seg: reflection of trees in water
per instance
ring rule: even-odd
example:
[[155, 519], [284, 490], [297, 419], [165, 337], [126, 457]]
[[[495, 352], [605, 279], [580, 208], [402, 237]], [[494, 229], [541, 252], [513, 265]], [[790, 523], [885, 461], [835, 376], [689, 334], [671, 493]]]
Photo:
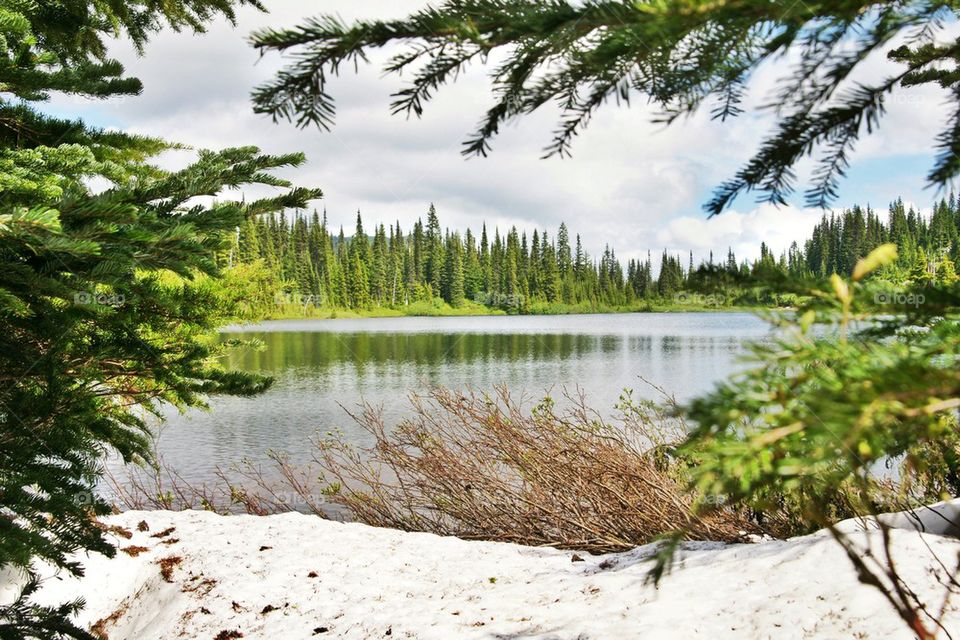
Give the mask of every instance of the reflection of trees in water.
[[448, 363], [505, 362], [544, 362], [579, 358], [591, 354], [611, 355], [627, 351], [632, 355], [669, 354], [673, 356], [687, 351], [692, 355], [739, 350], [741, 342], [738, 338], [727, 336], [633, 336], [577, 334], [401, 333], [272, 332], [229, 337], [245, 339], [255, 337], [266, 345], [266, 350], [237, 349], [229, 357], [229, 366], [250, 371], [280, 372], [291, 368], [321, 370], [337, 365], [352, 364], [361, 372], [365, 364], [378, 365], [392, 364], [425, 365]]
[[449, 362], [465, 363], [489, 361], [543, 361], [581, 357], [589, 353], [615, 353], [623, 349], [624, 341], [620, 336], [561, 334], [446, 334], [434, 333], [412, 334], [390, 333], [271, 333], [237, 336], [241, 339], [257, 338], [266, 345], [266, 350], [256, 351], [248, 349], [237, 350], [229, 357], [228, 366], [245, 370], [278, 372], [291, 367], [306, 367], [321, 369], [338, 364], [351, 363], [359, 367], [365, 364], [385, 364], [389, 363], [422, 365]]

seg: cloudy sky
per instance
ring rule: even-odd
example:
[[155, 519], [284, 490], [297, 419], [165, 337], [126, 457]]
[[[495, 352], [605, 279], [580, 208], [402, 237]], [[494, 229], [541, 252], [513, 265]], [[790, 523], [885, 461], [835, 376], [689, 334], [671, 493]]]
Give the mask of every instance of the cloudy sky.
[[[488, 226], [555, 229], [563, 220], [594, 254], [610, 242], [622, 257], [644, 256], [648, 250], [694, 251], [698, 255], [732, 246], [741, 258], [756, 256], [761, 239], [778, 250], [805, 237], [822, 212], [793, 207], [777, 209], [744, 196], [726, 214], [708, 221], [701, 208], [714, 186], [733, 175], [772, 124], [768, 118], [747, 115], [725, 124], [711, 122], [705, 113], [667, 128], [650, 124], [652, 112], [640, 106], [603, 108], [575, 145], [573, 159], [538, 159], [556, 122], [556, 113], [547, 111], [514, 123], [494, 143], [494, 153], [488, 158], [463, 159], [459, 146], [491, 102], [483, 67], [475, 67], [459, 83], [441, 90], [420, 121], [389, 115], [390, 94], [403, 86], [403, 78], [384, 77], [376, 64], [333, 80], [329, 89], [338, 104], [337, 124], [332, 134], [275, 123], [252, 112], [249, 90], [272, 75], [283, 61], [275, 54], [263, 59], [245, 41], [251, 31], [264, 26], [291, 26], [310, 14], [335, 13], [346, 19], [399, 17], [425, 3], [418, 0], [265, 0], [271, 14], [243, 11], [235, 28], [221, 21], [204, 35], [164, 33], [154, 38], [141, 58], [126, 44], [115, 45], [113, 52], [146, 87], [141, 97], [97, 103], [57, 98], [48, 107], [53, 113], [83, 116], [88, 122], [211, 148], [252, 144], [274, 154], [300, 150], [307, 152], [309, 164], [291, 175], [299, 185], [322, 187], [331, 223], [350, 228], [358, 208], [368, 223], [400, 221], [406, 229], [435, 202], [444, 225], [456, 228]], [[947, 116], [942, 94], [930, 89], [910, 90], [894, 96], [879, 135], [860, 144], [849, 179], [843, 182], [838, 207], [861, 203], [884, 209], [897, 196], [926, 209], [935, 194], [923, 188], [934, 137]], [[782, 67], [771, 66], [758, 73], [750, 101], [768, 96]], [[165, 159], [168, 164], [187, 161], [179, 156]], [[878, 58], [873, 66], [878, 72], [884, 62]]]

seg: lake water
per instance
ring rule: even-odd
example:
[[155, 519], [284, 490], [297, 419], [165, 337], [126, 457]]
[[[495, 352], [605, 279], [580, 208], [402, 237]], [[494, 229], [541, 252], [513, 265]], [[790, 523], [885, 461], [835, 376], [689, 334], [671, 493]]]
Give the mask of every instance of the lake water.
[[636, 397], [657, 397], [641, 377], [672, 393], [681, 401], [703, 392], [736, 369], [746, 343], [769, 335], [768, 325], [747, 313], [661, 313], [596, 315], [277, 321], [226, 330], [225, 338], [257, 338], [267, 346], [263, 351], [238, 351], [229, 357], [230, 367], [274, 376], [274, 388], [258, 398], [212, 398], [210, 411], [171, 416], [158, 444], [164, 461], [191, 483], [212, 480], [215, 466], [227, 466], [243, 458], [262, 459], [270, 449], [288, 451], [295, 462], [309, 459], [309, 436], [339, 428], [349, 438], [363, 443], [363, 435], [340, 406], [354, 407], [363, 400], [382, 405], [389, 422], [398, 420], [407, 410], [407, 394], [437, 385], [486, 391], [502, 382], [515, 395], [538, 399], [549, 393], [559, 397], [563, 388], [585, 390], [590, 406], [610, 414], [624, 388], [634, 388]]

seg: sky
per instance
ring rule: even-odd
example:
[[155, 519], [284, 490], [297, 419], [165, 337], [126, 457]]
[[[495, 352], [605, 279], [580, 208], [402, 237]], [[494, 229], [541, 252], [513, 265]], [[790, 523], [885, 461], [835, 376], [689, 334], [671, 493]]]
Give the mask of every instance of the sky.
[[[745, 163], [774, 122], [768, 115], [749, 113], [726, 123], [711, 122], [707, 109], [668, 128], [650, 123], [654, 112], [642, 105], [603, 107], [574, 145], [572, 159], [539, 159], [557, 121], [557, 113], [549, 110], [513, 122], [494, 142], [493, 153], [487, 158], [463, 158], [459, 148], [492, 101], [484, 67], [474, 66], [458, 83], [442, 88], [419, 120], [390, 115], [390, 95], [405, 85], [402, 77], [384, 76], [379, 65], [390, 52], [379, 52], [356, 74], [348, 70], [329, 84], [338, 105], [337, 123], [332, 132], [298, 128], [253, 113], [250, 91], [273, 75], [284, 61], [277, 53], [261, 57], [246, 41], [252, 31], [267, 26], [293, 26], [312, 14], [337, 14], [345, 19], [401, 17], [426, 3], [419, 0], [265, 0], [270, 14], [241, 9], [237, 27], [219, 20], [204, 34], [163, 32], [154, 37], [141, 57], [122, 40], [110, 50], [145, 87], [142, 96], [95, 102], [73, 97], [54, 97], [46, 110], [59, 115], [80, 116], [92, 124], [184, 142], [201, 149], [255, 144], [270, 153], [306, 152], [308, 165], [286, 174], [299, 185], [322, 188], [330, 224], [351, 230], [359, 209], [369, 230], [373, 224], [399, 222], [406, 229], [435, 202], [442, 225], [455, 229], [493, 227], [549, 230], [552, 238], [561, 221], [582, 237], [585, 248], [596, 256], [609, 243], [621, 258], [643, 257], [649, 251], [693, 252], [700, 257], [732, 247], [740, 259], [757, 257], [761, 240], [778, 252], [807, 236], [824, 211], [801, 208], [801, 200], [783, 209], [757, 203], [749, 193], [737, 200], [731, 210], [709, 221], [701, 208], [714, 188]], [[857, 203], [883, 209], [896, 197], [927, 210], [937, 194], [924, 188], [924, 177], [931, 164], [935, 135], [948, 116], [944, 95], [932, 88], [918, 88], [894, 94], [878, 134], [861, 142], [836, 204], [839, 209]], [[746, 104], [767, 100], [788, 60], [759, 69]], [[186, 151], [162, 159], [172, 167], [190, 160]], [[879, 73], [886, 61], [879, 57], [868, 61], [866, 74]], [[807, 168], [800, 166], [801, 188]]]

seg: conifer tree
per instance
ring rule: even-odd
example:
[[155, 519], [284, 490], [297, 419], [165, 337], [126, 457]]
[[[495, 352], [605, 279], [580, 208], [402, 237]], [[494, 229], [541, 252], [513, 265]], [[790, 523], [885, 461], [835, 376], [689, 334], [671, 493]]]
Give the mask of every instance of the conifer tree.
[[389, 245], [389, 263], [388, 268], [389, 274], [390, 306], [397, 306], [401, 299], [406, 300], [406, 296], [402, 295], [403, 284], [404, 280], [404, 265], [405, 261], [404, 256], [405, 250], [403, 233], [398, 220], [396, 227], [391, 227]]
[[388, 266], [388, 251], [385, 227], [381, 223], [375, 233], [370, 262], [370, 293], [372, 302], [382, 306], [387, 300]]
[[447, 301], [454, 307], [459, 307], [463, 305], [465, 298], [465, 283], [464, 252], [462, 242], [460, 238], [457, 234], [453, 234], [450, 238], [447, 250], [447, 264], [448, 272], [447, 276], [448, 286], [448, 294]]
[[916, 259], [910, 273], [910, 281], [916, 285], [923, 285], [927, 284], [931, 281], [930, 266], [928, 257], [926, 251], [921, 247], [917, 253]]
[[[826, 278], [892, 238], [899, 240], [901, 258], [877, 271], [877, 276], [898, 287], [908, 282], [923, 248], [929, 262], [922, 282], [950, 280], [948, 263], [959, 251], [957, 240], [943, 247], [942, 235], [930, 229], [958, 218], [955, 197], [936, 202], [937, 225], [912, 210], [905, 212], [901, 201], [892, 203], [886, 223], [872, 209], [855, 207], [823, 217], [805, 243], [794, 242], [778, 257], [765, 242], [760, 243], [758, 260], [740, 263], [731, 249], [723, 263], [715, 263], [712, 250], [697, 267], [693, 253], [688, 251], [685, 267], [672, 256], [654, 282], [652, 260], [629, 260], [625, 271], [612, 246], [606, 248], [597, 264], [590, 260], [577, 236], [576, 250], [570, 252], [567, 277], [560, 276], [564, 261], [545, 230], [534, 229], [531, 235], [512, 228], [505, 243], [497, 231], [492, 247], [482, 225], [479, 247], [471, 230], [446, 232], [440, 247], [443, 261], [439, 291], [429, 279], [430, 243], [419, 220], [408, 235], [399, 226], [378, 224], [371, 243], [360, 220], [352, 241], [333, 237], [315, 213], [309, 218], [280, 216], [241, 225], [238, 239], [230, 246], [240, 263], [249, 263], [259, 243], [261, 257], [268, 254], [262, 247], [278, 247], [288, 265], [264, 261], [264, 272], [258, 280], [259, 289], [266, 292], [282, 290], [295, 294], [319, 296], [327, 307], [356, 307], [359, 292], [361, 308], [388, 306], [402, 308], [429, 295], [453, 303], [454, 238], [458, 239], [463, 264], [464, 298], [498, 301], [500, 296], [515, 296], [513, 312], [526, 312], [537, 303], [619, 307], [645, 300], [668, 300], [679, 288], [705, 294], [722, 292], [731, 303], [779, 304], [777, 297], [758, 298], [749, 290], [764, 287], [762, 282], [788, 275], [795, 278]], [[367, 293], [355, 290], [358, 260], [367, 276]], [[433, 230], [441, 229], [439, 217], [433, 216]], [[558, 231], [558, 239], [569, 232], [564, 224]], [[421, 276], [417, 276], [416, 265], [421, 263]]]
[[682, 267], [678, 258], [670, 255], [664, 250], [661, 262], [660, 272], [657, 283], [658, 294], [665, 299], [671, 298], [682, 289], [683, 283], [683, 278]]
[[565, 280], [572, 270], [572, 261], [571, 248], [569, 242], [569, 232], [566, 224], [562, 222], [559, 227], [557, 239], [557, 252], [558, 268], [560, 277]]
[[488, 294], [492, 291], [493, 283], [493, 271], [489, 244], [486, 225], [485, 222], [482, 227], [480, 246], [480, 264], [483, 275], [483, 291]]
[[435, 206], [431, 203], [428, 213], [428, 218], [425, 238], [427, 245], [425, 275], [433, 296], [441, 296], [445, 262], [442, 233]]
[[484, 277], [480, 259], [480, 254], [476, 246], [475, 239], [470, 229], [466, 229], [465, 242], [466, 250], [464, 272], [465, 270], [465, 294], [466, 298], [473, 300], [484, 291]]
[[949, 255], [944, 254], [941, 259], [937, 267], [936, 274], [936, 281], [938, 285], [949, 287], [954, 286], [960, 278], [957, 275], [954, 262]]
[[[4, 94], [0, 99], [0, 263], [0, 513], [0, 564], [29, 572], [37, 559], [78, 574], [83, 567], [68, 557], [79, 550], [114, 553], [94, 519], [110, 509], [94, 489], [107, 454], [133, 462], [150, 459], [149, 420], [159, 418], [163, 404], [181, 407], [202, 406], [207, 394], [257, 394], [269, 385], [268, 379], [223, 370], [221, 349], [209, 336], [219, 325], [247, 313], [242, 303], [256, 283], [233, 283], [249, 290], [227, 290], [221, 275], [230, 258], [253, 257], [257, 244], [239, 245], [235, 230], [242, 228], [263, 241], [251, 217], [304, 206], [320, 192], [295, 188], [272, 173], [304, 162], [303, 155], [268, 156], [251, 147], [199, 152], [193, 165], [169, 172], [151, 162], [159, 153], [177, 146], [157, 139], [103, 130], [44, 114], [35, 105], [54, 92], [98, 98], [138, 94], [143, 86], [107, 55], [107, 40], [123, 36], [141, 50], [153, 33], [164, 27], [199, 32], [217, 14], [232, 20], [235, 7], [260, 3], [244, 0], [172, 0], [161, 3], [133, 0], [128, 2], [6, 3], [0, 9], [0, 54]], [[91, 637], [66, 619], [83, 603], [47, 608], [28, 603], [37, 583], [29, 582], [16, 602], [0, 604], [0, 638]], [[196, 199], [247, 185], [263, 185], [282, 189], [275, 198], [245, 202], [222, 200], [198, 205]], [[91, 180], [101, 183], [97, 193], [90, 188]]]
[[561, 298], [561, 292], [562, 288], [559, 276], [556, 252], [554, 246], [549, 242], [547, 233], [545, 230], [541, 236], [541, 268], [543, 285], [543, 292], [545, 299], [549, 302], [559, 302]]

